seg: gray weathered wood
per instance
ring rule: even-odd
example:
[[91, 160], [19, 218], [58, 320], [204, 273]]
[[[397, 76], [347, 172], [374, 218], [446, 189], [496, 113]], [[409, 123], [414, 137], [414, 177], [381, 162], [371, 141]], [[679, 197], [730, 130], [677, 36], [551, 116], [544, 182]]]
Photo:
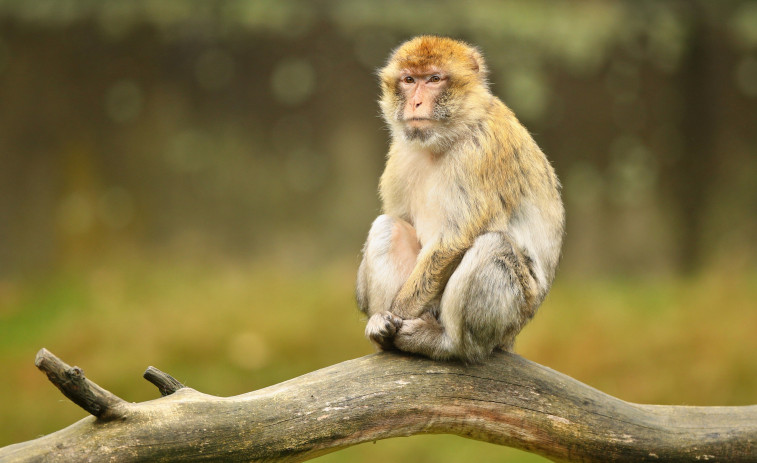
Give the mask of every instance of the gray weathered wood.
[[122, 407], [126, 404], [123, 400], [84, 377], [84, 372], [78, 367], [71, 367], [43, 348], [38, 353], [35, 359], [35, 365], [46, 374], [49, 380], [68, 398], [95, 417], [106, 420], [120, 415]]
[[[637, 405], [619, 400], [552, 370], [512, 354], [500, 353], [481, 365], [466, 366], [391, 353], [380, 353], [340, 363], [261, 390], [226, 398], [212, 396], [174, 384], [175, 392], [155, 400], [136, 404], [118, 403], [118, 415], [106, 420], [90, 416], [62, 430], [40, 438], [0, 449], [1, 462], [52, 461], [191, 461], [198, 460], [249, 461], [301, 461], [358, 443], [393, 437], [427, 433], [447, 433], [527, 450], [555, 460], [580, 461], [757, 461], [757, 406], [729, 407], [700, 407]], [[392, 455], [393, 461], [412, 461], [412, 456]]]
[[184, 387], [180, 382], [168, 374], [161, 371], [154, 367], [149, 366], [143, 375], [143, 377], [158, 388], [162, 396], [166, 396], [171, 394]]

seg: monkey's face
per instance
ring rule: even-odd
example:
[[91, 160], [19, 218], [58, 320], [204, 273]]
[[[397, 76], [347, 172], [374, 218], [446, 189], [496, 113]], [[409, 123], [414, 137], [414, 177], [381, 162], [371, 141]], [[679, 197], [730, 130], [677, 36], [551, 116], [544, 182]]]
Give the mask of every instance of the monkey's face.
[[396, 119], [403, 124], [405, 135], [408, 139], [424, 141], [428, 139], [433, 135], [434, 129], [438, 128], [451, 115], [445, 103], [448, 99], [449, 78], [442, 70], [435, 68], [428, 69], [404, 69], [401, 74], [396, 86], [395, 92], [399, 99], [396, 109]]
[[486, 80], [486, 69], [483, 59], [478, 51], [465, 43], [442, 37], [421, 36], [404, 43], [394, 51], [387, 64], [379, 73], [382, 86], [382, 95], [380, 103], [384, 117], [391, 128], [395, 139], [420, 143], [427, 148], [442, 150], [451, 143], [472, 124], [486, 112], [484, 103], [490, 96]]

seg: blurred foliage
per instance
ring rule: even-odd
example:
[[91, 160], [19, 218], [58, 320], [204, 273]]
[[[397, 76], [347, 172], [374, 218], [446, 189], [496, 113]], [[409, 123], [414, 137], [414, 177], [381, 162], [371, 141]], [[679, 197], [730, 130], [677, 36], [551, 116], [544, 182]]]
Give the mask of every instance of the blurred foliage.
[[590, 275], [609, 271], [616, 274], [690, 272], [709, 264], [755, 268], [756, 253], [757, 156], [757, 3], [750, 1], [608, 1], [340, 2], [318, 1], [5, 1], [0, 3], [0, 214], [6, 224], [0, 231], [0, 275], [36, 272], [89, 260], [112, 248], [172, 248], [178, 254], [194, 253], [243, 258], [265, 255], [310, 265], [335, 254], [354, 253], [378, 207], [375, 191], [387, 134], [377, 116], [375, 71], [393, 46], [412, 34], [431, 32], [459, 36], [479, 45], [491, 62], [493, 90], [515, 109], [555, 164], [563, 183], [569, 223], [562, 271]]
[[[9, 378], [0, 385], [0, 422], [0, 446], [53, 430], [84, 416], [33, 369], [33, 354], [43, 345], [128, 401], [154, 399], [155, 389], [137, 377], [151, 363], [204, 392], [221, 395], [242, 393], [370, 351], [351, 295], [361, 242], [379, 208], [376, 192], [388, 134], [378, 116], [376, 70], [399, 41], [422, 32], [452, 35], [479, 45], [490, 63], [492, 90], [513, 108], [553, 162], [563, 184], [569, 225], [557, 284], [540, 314], [518, 340], [519, 353], [624, 399], [640, 402], [715, 405], [754, 403], [757, 260], [757, 1], [458, 1], [137, 0], [0, 0], [0, 359]], [[418, 437], [370, 444], [322, 458], [335, 461], [385, 461], [387, 452], [421, 461], [459, 461], [461, 457], [521, 461], [529, 455], [450, 437]]]

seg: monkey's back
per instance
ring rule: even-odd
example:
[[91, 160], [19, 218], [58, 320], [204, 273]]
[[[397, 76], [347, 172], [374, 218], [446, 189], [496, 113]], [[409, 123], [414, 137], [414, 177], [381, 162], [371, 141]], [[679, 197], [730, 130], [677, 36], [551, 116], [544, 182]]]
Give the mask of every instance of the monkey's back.
[[[497, 98], [493, 97], [495, 102], [486, 119], [487, 135], [491, 140], [492, 149], [485, 157], [481, 172], [489, 181], [485, 183], [490, 195], [497, 195], [505, 213], [497, 215], [492, 225], [492, 229], [506, 232], [533, 263], [533, 272], [540, 290], [539, 303], [551, 285], [560, 256], [564, 227], [564, 209], [560, 194], [560, 184], [553, 167], [528, 131], [517, 119], [512, 111]], [[492, 176], [486, 172], [498, 172]]]

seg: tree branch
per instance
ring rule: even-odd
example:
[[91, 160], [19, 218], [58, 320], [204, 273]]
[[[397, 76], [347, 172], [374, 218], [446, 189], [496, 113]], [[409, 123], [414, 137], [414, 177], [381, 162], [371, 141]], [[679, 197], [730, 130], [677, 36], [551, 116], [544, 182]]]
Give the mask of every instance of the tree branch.
[[152, 368], [145, 373], [165, 397], [137, 404], [128, 403], [110, 394], [44, 350], [38, 356], [37, 364], [66, 396], [94, 415], [50, 435], [0, 449], [2, 462], [51, 461], [219, 460], [228, 461], [301, 461], [362, 442], [425, 433], [447, 433], [522, 449], [556, 460], [575, 461], [757, 461], [757, 406], [729, 407], [698, 407], [639, 405], [621, 401], [559, 373], [513, 354], [499, 353], [480, 366], [445, 363], [393, 353], [382, 353], [351, 360], [257, 391], [226, 398], [210, 396], [182, 386], [178, 381]]
[[182, 388], [186, 387], [177, 380], [168, 374], [163, 372], [152, 366], [149, 366], [143, 375], [143, 377], [157, 387], [163, 397], [171, 394]]
[[123, 400], [84, 377], [84, 371], [78, 367], [71, 367], [44, 348], [37, 353], [35, 360], [35, 366], [46, 374], [49, 380], [69, 399], [91, 414], [103, 420], [107, 420], [120, 415], [125, 404]]

